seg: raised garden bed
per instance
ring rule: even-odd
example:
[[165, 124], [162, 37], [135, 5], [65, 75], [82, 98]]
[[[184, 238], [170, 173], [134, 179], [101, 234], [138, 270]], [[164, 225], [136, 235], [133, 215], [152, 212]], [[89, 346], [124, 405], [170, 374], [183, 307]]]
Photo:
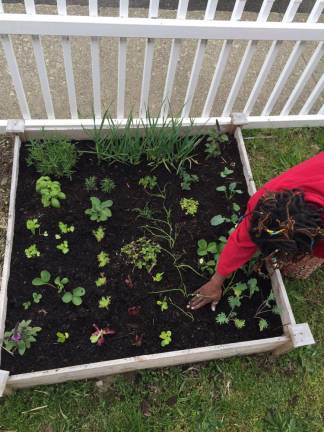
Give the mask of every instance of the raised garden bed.
[[[117, 164], [98, 164], [95, 155], [84, 154], [80, 157], [72, 177], [59, 179], [61, 188], [67, 198], [61, 200], [60, 208], [44, 207], [35, 186], [40, 175], [26, 164], [27, 150], [23, 143], [20, 151], [18, 187], [15, 194], [15, 183], [18, 177], [19, 137], [16, 141], [11, 198], [11, 214], [16, 208], [13, 242], [13, 214], [9, 215], [8, 241], [2, 287], [2, 333], [6, 307], [6, 290], [8, 298], [5, 328], [10, 330], [23, 320], [32, 320], [31, 325], [41, 327], [35, 340], [23, 355], [2, 350], [1, 369], [11, 373], [3, 372], [3, 386], [20, 387], [104, 375], [136, 369], [203, 360], [231, 355], [282, 349], [313, 342], [304, 325], [298, 332], [279, 273], [273, 271], [271, 278], [262, 277], [246, 268], [237, 272], [233, 279], [227, 282], [227, 292], [214, 313], [209, 307], [193, 312], [186, 308], [191, 293], [211, 277], [205, 264], [216, 259], [222, 236], [226, 237], [244, 211], [248, 198], [254, 187], [241, 133], [238, 128], [236, 135], [220, 146], [222, 154], [206, 159], [205, 146], [209, 136], [203, 137], [195, 152], [195, 162], [188, 171], [196, 177], [187, 191], [182, 177], [162, 165], [155, 169], [143, 162], [136, 166]], [[114, 201], [109, 208], [113, 215], [102, 222], [90, 220], [91, 197]], [[139, 270], [139, 260], [131, 262], [134, 257], [133, 242], [144, 238], [156, 253], [156, 263], [152, 254]], [[198, 202], [198, 211], [193, 215], [188, 215], [181, 205], [182, 198], [192, 198]], [[101, 183], [108, 176], [117, 186], [109, 193], [102, 190]], [[95, 343], [95, 326], [112, 331]], [[28, 258], [26, 248], [35, 244], [40, 256]], [[26, 221], [35, 219], [39, 225], [34, 233], [26, 227]], [[98, 242], [94, 233], [100, 226], [104, 228], [104, 238]], [[77, 145], [80, 150], [88, 150], [92, 143], [82, 142]], [[201, 239], [218, 244], [209, 246], [209, 252]], [[97, 177], [93, 190], [89, 190], [92, 176]], [[156, 179], [151, 190], [148, 184], [154, 175]], [[98, 260], [101, 251], [109, 255], [106, 263], [104, 255]], [[59, 227], [60, 222], [66, 224], [69, 232]], [[62, 278], [67, 278], [68, 282], [62, 285]], [[84, 289], [72, 292], [77, 286]]]

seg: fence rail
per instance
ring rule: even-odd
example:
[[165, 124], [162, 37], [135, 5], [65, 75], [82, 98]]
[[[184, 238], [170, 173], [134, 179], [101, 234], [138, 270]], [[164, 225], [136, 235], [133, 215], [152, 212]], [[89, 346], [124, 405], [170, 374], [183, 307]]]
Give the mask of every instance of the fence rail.
[[[138, 119], [145, 118], [148, 108], [159, 105], [156, 116], [163, 118], [169, 116], [172, 98], [181, 106], [180, 115], [190, 123], [189, 116], [197, 124], [210, 124], [218, 118], [222, 125], [230, 124], [230, 114], [234, 111], [245, 112], [250, 127], [317, 125], [324, 125], [324, 99], [322, 93], [324, 89], [324, 25], [321, 21], [324, 0], [316, 0], [309, 16], [298, 16], [301, 0], [290, 0], [283, 17], [270, 15], [275, 0], [264, 0], [257, 15], [245, 14], [246, 0], [236, 0], [231, 16], [218, 16], [217, 0], [208, 0], [204, 16], [188, 16], [188, 0], [179, 0], [175, 18], [160, 17], [159, 0], [150, 0], [147, 17], [131, 17], [128, 0], [121, 0], [117, 16], [102, 16], [98, 6], [98, 0], [89, 0], [87, 15], [78, 14], [69, 15], [66, 0], [57, 0], [57, 8], [49, 13], [34, 4], [34, 0], [25, 0], [25, 13], [17, 13], [0, 1], [0, 38], [3, 50], [0, 59], [7, 68], [0, 68], [0, 81], [11, 85], [5, 77], [6, 70], [9, 72], [20, 114], [14, 117], [22, 117], [30, 129], [44, 126], [56, 129], [67, 127], [79, 128], [90, 123], [90, 117], [80, 115], [80, 105], [93, 112], [96, 119], [100, 120], [104, 109], [115, 104], [115, 117], [123, 124], [131, 110], [138, 109]], [[51, 52], [49, 39], [61, 43], [61, 54], [55, 61], [62, 67], [65, 92], [60, 94], [47, 62]], [[32, 64], [39, 84], [31, 89], [22, 66], [22, 50], [16, 47], [32, 46]], [[103, 73], [105, 58], [103, 52], [111, 47], [117, 42], [116, 49], [111, 48], [113, 61], [116, 65], [116, 74], [110, 77]], [[190, 41], [191, 62], [182, 77], [180, 64], [185, 53], [184, 45]], [[6, 127], [8, 102], [4, 96], [0, 104], [0, 131]], [[129, 79], [136, 69], [141, 77], [135, 85], [136, 97], [128, 95]], [[130, 46], [132, 40], [142, 40], [143, 58], [140, 63]], [[80, 51], [89, 48], [89, 56], [76, 63], [75, 40]], [[169, 56], [159, 57], [159, 43], [163, 47], [166, 40], [170, 40]], [[156, 102], [151, 93], [156, 80], [161, 88], [160, 103]], [[80, 82], [86, 87], [83, 91], [91, 92], [90, 99], [84, 102], [80, 93]], [[56, 111], [60, 111], [65, 97], [69, 113], [57, 116]], [[43, 103], [45, 116], [32, 114]], [[105, 89], [110, 79], [111, 97], [104, 97]], [[153, 68], [160, 61], [165, 76]], [[216, 106], [224, 90], [227, 96], [222, 96], [223, 109]], [[263, 62], [258, 59], [260, 46], [265, 54]], [[301, 68], [300, 64], [306, 52], [309, 58]], [[281, 49], [290, 42], [293, 46], [285, 49], [285, 59]], [[236, 70], [230, 69], [234, 57]], [[11, 93], [2, 88], [0, 95]]]

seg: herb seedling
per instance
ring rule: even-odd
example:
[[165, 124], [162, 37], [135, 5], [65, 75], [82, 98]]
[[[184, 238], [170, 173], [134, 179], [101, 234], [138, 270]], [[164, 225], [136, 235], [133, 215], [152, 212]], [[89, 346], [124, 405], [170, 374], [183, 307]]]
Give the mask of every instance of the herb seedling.
[[40, 303], [40, 302], [42, 298], [42, 294], [37, 292], [33, 292], [32, 294], [33, 302], [37, 304]]
[[154, 282], [158, 282], [162, 281], [164, 273], [165, 272], [160, 272], [156, 273], [156, 274], [152, 276], [152, 278]]
[[232, 174], [234, 171], [226, 167], [225, 167], [223, 171], [220, 172], [220, 176], [223, 178], [225, 178]]
[[100, 187], [102, 192], [106, 193], [110, 193], [114, 190], [116, 186], [114, 181], [111, 178], [107, 177], [103, 179], [102, 180], [100, 183]]
[[103, 274], [105, 273], [100, 273], [100, 276], [98, 278], [95, 282], [96, 286], [99, 287], [106, 285], [107, 281], [107, 279], [105, 275]]
[[161, 307], [160, 308], [162, 312], [168, 309], [168, 306], [167, 297], [165, 297], [161, 300], [156, 301], [156, 304]]
[[40, 256], [40, 253], [38, 249], [37, 248], [36, 244], [32, 244], [32, 245], [25, 249], [25, 254], [28, 259], [38, 257]]
[[228, 200], [232, 199], [235, 194], [242, 194], [243, 192], [242, 190], [235, 188], [237, 187], [237, 183], [235, 182], [231, 182], [228, 186], [224, 185], [217, 187], [216, 190], [220, 192], [224, 192], [226, 197]]
[[89, 216], [91, 221], [102, 222], [106, 221], [106, 220], [112, 216], [112, 213], [110, 207], [112, 206], [113, 202], [112, 200], [101, 201], [99, 198], [95, 197], [91, 197], [90, 199], [92, 207], [86, 210], [85, 209], [85, 214]]
[[75, 227], [73, 225], [69, 226], [66, 224], [60, 221], [58, 224], [60, 232], [63, 234], [72, 233], [75, 231]]
[[236, 312], [232, 311], [227, 315], [223, 312], [219, 313], [216, 317], [216, 323], [220, 325], [228, 324], [232, 321], [237, 329], [242, 329], [245, 325], [245, 320], [243, 320], [235, 317], [237, 316]]
[[125, 245], [121, 248], [121, 252], [126, 255], [128, 259], [136, 268], [141, 269], [145, 269], [149, 274], [153, 268], [157, 263], [157, 257], [161, 250], [161, 246], [151, 240], [144, 237], [142, 237], [130, 243]]
[[60, 205], [60, 200], [65, 200], [66, 196], [61, 190], [60, 182], [56, 181], [52, 181], [49, 176], [42, 176], [37, 180], [36, 185], [36, 192], [39, 192], [41, 195], [41, 201], [44, 207], [49, 207], [60, 208], [61, 204]]
[[96, 324], [92, 324], [95, 329], [95, 331], [91, 334], [90, 339], [91, 343], [96, 344], [100, 346], [105, 342], [105, 338], [103, 338], [107, 335], [112, 335], [116, 332], [108, 327], [104, 328], [99, 328]]
[[65, 333], [58, 331], [56, 334], [57, 338], [57, 342], [62, 344], [66, 342], [69, 337], [69, 333], [67, 332], [63, 332]]
[[261, 332], [267, 328], [268, 328], [269, 324], [268, 322], [262, 315], [267, 313], [280, 314], [279, 307], [278, 309], [273, 291], [271, 291], [268, 297], [261, 303], [256, 312], [254, 316], [258, 321], [258, 324], [260, 332]]
[[99, 308], [104, 308], [108, 310], [111, 303], [111, 296], [102, 296], [99, 301], [98, 304]]
[[69, 251], [69, 247], [68, 242], [69, 241], [65, 240], [64, 241], [56, 246], [56, 248], [62, 252], [63, 254], [67, 254]]
[[105, 236], [105, 228], [104, 228], [101, 226], [100, 225], [97, 229], [92, 231], [92, 232], [95, 237], [97, 241], [97, 242], [101, 242]]
[[145, 203], [145, 206], [142, 208], [134, 208], [133, 211], [138, 213], [136, 217], [136, 219], [140, 217], [144, 219], [148, 219], [149, 220], [153, 218], [154, 216], [154, 214], [150, 207], [148, 203]]
[[63, 294], [62, 299], [62, 300], [64, 303], [68, 303], [72, 302], [75, 306], [79, 306], [81, 305], [83, 300], [82, 298], [85, 294], [86, 290], [82, 287], [78, 287], [76, 288], [75, 288], [71, 291], [67, 291]]
[[31, 301], [27, 301], [27, 302], [22, 303], [22, 307], [23, 305], [24, 310], [28, 310], [31, 306]]
[[103, 251], [102, 251], [97, 255], [98, 265], [101, 268], [107, 266], [110, 261], [110, 259], [109, 254]]
[[88, 192], [97, 190], [97, 177], [95, 176], [90, 176], [86, 178], [85, 179], [85, 188]]
[[31, 347], [31, 343], [35, 342], [39, 332], [42, 330], [41, 327], [34, 327], [30, 326], [32, 320], [23, 320], [16, 324], [15, 328], [10, 331], [6, 331], [4, 334], [4, 348], [8, 351], [13, 353], [17, 350], [20, 355], [24, 355], [25, 351]]
[[180, 205], [182, 210], [184, 210], [186, 215], [195, 216], [198, 210], [199, 202], [193, 198], [182, 198], [180, 201]]
[[193, 183], [197, 183], [199, 180], [198, 176], [197, 175], [188, 173], [184, 168], [182, 168], [179, 170], [179, 174], [181, 179], [181, 186], [182, 190], [191, 190], [191, 186]]
[[26, 222], [26, 228], [31, 231], [34, 236], [37, 228], [40, 228], [40, 225], [37, 218], [32, 218], [34, 219], [28, 219]]
[[172, 332], [168, 330], [169, 331], [162, 331], [159, 336], [161, 340], [161, 346], [164, 347], [170, 344], [172, 340]]
[[138, 183], [138, 184], [143, 186], [145, 190], [146, 189], [153, 190], [157, 185], [157, 177], [155, 176], [146, 176], [141, 178], [140, 179]]

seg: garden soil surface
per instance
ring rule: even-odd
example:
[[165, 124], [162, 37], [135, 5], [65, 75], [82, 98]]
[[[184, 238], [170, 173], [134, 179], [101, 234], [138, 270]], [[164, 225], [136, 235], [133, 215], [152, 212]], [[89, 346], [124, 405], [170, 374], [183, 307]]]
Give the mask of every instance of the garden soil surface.
[[[236, 143], [232, 137], [228, 143], [222, 145], [222, 153], [219, 157], [206, 160], [204, 153], [204, 138], [190, 172], [199, 175], [199, 182], [192, 185], [191, 191], [183, 191], [176, 173], [170, 173], [162, 166], [154, 170], [145, 163], [135, 166], [98, 164], [95, 155], [85, 154], [81, 156], [72, 179], [61, 179], [61, 187], [66, 196], [60, 209], [44, 208], [35, 189], [35, 183], [39, 176], [33, 168], [27, 167], [25, 160], [27, 153], [25, 145], [21, 147], [19, 180], [16, 201], [16, 217], [8, 295], [6, 329], [10, 331], [20, 320], [32, 320], [32, 325], [43, 328], [36, 341], [23, 357], [17, 354], [13, 356], [3, 350], [1, 368], [16, 374], [141, 355], [272, 337], [283, 335], [280, 317], [269, 312], [262, 316], [269, 321], [269, 327], [261, 333], [254, 315], [258, 307], [270, 293], [270, 280], [257, 276], [260, 289], [251, 299], [244, 298], [237, 317], [246, 321], [244, 329], [237, 329], [233, 323], [221, 326], [215, 323], [216, 314], [223, 311], [229, 314], [230, 310], [226, 296], [220, 302], [215, 313], [208, 306], [192, 313], [194, 320], [185, 314], [188, 299], [179, 291], [156, 294], [152, 292], [174, 289], [179, 287], [179, 276], [168, 253], [161, 253], [158, 257], [158, 263], [151, 273], [165, 272], [162, 282], [153, 282], [152, 277], [144, 270], [134, 269], [120, 252], [122, 246], [142, 236], [145, 223], [134, 210], [149, 205], [157, 217], [163, 216], [162, 210], [163, 200], [158, 197], [153, 197], [137, 184], [140, 178], [147, 175], [156, 175], [160, 189], [167, 188], [166, 207], [171, 208], [173, 224], [178, 226], [180, 232], [174, 250], [180, 262], [198, 269], [197, 240], [217, 241], [221, 235], [226, 235], [231, 224], [226, 223], [216, 227], [210, 226], [210, 219], [217, 214], [231, 217], [233, 200], [227, 202], [223, 193], [215, 191], [217, 186], [236, 181], [245, 194], [233, 197], [244, 213], [248, 195]], [[31, 282], [44, 268], [50, 272], [53, 280], [56, 276], [69, 277], [68, 290], [81, 285], [87, 290], [82, 305], [78, 307], [63, 303], [56, 289], [48, 286], [34, 287]], [[106, 236], [99, 244], [91, 232], [100, 224], [90, 221], [84, 212], [89, 206], [90, 195], [113, 200], [112, 217], [102, 224], [106, 227]], [[99, 180], [109, 175], [116, 184], [116, 189], [108, 195], [99, 191], [87, 192], [84, 185], [85, 177], [96, 176]], [[69, 254], [63, 255], [55, 246], [61, 241], [55, 239], [59, 221], [74, 225], [76, 231], [63, 236], [69, 243]], [[107, 286], [97, 287], [95, 282], [100, 273], [96, 256], [101, 250], [110, 254], [110, 263], [103, 270], [107, 278]], [[93, 323], [102, 328], [108, 326], [117, 333], [105, 337], [105, 343], [100, 346], [90, 343], [90, 336], [94, 329]], [[192, 197], [200, 201], [197, 217], [186, 216], [178, 204], [182, 197]], [[189, 269], [182, 273], [189, 294], [198, 289], [208, 278], [202, 278]], [[38, 233], [34, 237], [25, 227], [27, 218], [39, 218], [41, 226], [40, 232], [48, 231], [46, 238]], [[24, 250], [35, 242], [42, 256], [27, 260]], [[32, 292], [40, 292], [43, 296], [39, 304], [32, 303], [30, 309], [24, 310], [22, 303], [32, 300]], [[160, 332], [168, 330], [172, 331], [172, 342], [166, 347], [161, 347]], [[98, 308], [98, 301], [103, 296], [111, 296], [112, 300], [109, 310]], [[172, 300], [167, 311], [162, 312], [156, 302], [166, 296]], [[69, 333], [70, 337], [64, 344], [58, 343], [56, 335], [58, 331]], [[235, 171], [225, 179], [219, 176], [225, 165]], [[138, 316], [131, 316], [127, 309], [137, 305], [140, 309]], [[235, 280], [247, 281], [247, 276], [238, 270]], [[92, 143], [83, 142], [78, 145], [83, 149], [89, 147]]]

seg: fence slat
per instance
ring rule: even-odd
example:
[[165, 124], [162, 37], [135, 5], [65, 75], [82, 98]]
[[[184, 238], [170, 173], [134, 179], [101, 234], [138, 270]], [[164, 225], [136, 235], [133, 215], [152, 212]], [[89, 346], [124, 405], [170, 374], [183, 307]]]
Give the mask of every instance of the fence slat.
[[[219, 85], [221, 81], [223, 74], [225, 68], [228, 61], [229, 56], [233, 44], [233, 40], [224, 40], [223, 44], [213, 76], [205, 103], [202, 112], [201, 117], [209, 117], [212, 109]], [[236, 0], [230, 21], [236, 21], [240, 20], [247, 0]]]
[[[305, 43], [301, 41], [297, 41], [278, 79], [268, 100], [262, 112], [262, 116], [268, 115], [271, 113], [286, 83], [302, 53]], [[317, 0], [307, 20], [308, 23], [312, 23], [317, 22], [321, 14], [324, 7], [324, 0]]]
[[[124, 118], [125, 99], [126, 79], [126, 72], [127, 50], [127, 38], [123, 37], [119, 38], [118, 63], [118, 74], [117, 97], [117, 118]], [[122, 18], [127, 18], [128, 16], [129, 3], [128, 0], [120, 0], [120, 7], [119, 16]]]
[[[70, 113], [72, 119], [77, 119], [78, 117], [76, 94], [74, 75], [73, 68], [72, 58], [71, 45], [70, 40], [68, 36], [63, 36], [62, 39], [63, 56], [66, 80], [68, 94]], [[62, 16], [67, 15], [66, 0], [57, 0], [57, 4], [58, 14]]]
[[322, 75], [320, 79], [317, 83], [307, 100], [302, 108], [299, 113], [301, 115], [307, 115], [310, 111], [318, 98], [320, 97], [321, 93], [324, 89], [324, 75]]
[[[152, 71], [153, 60], [155, 41], [154, 39], [147, 39], [146, 41], [144, 62], [142, 82], [141, 91], [139, 113], [139, 117], [144, 118], [149, 105], [148, 101]], [[159, 7], [159, 0], [150, 0], [148, 18], [154, 18], [158, 17]]]
[[[249, 41], [246, 48], [245, 52], [239, 67], [235, 78], [233, 83], [223, 111], [222, 116], [226, 116], [230, 114], [232, 110], [244, 80], [244, 79], [256, 50], [258, 41]], [[257, 18], [257, 22], [263, 22], [267, 21], [269, 15], [273, 4], [275, 0], [264, 0]]]
[[[93, 95], [93, 102], [94, 114], [95, 118], [101, 118], [101, 85], [100, 62], [100, 54], [99, 37], [91, 37], [91, 67], [92, 73]], [[98, 0], [89, 0], [89, 16], [95, 17], [98, 16]]]
[[[184, 105], [181, 116], [183, 118], [189, 116], [193, 100], [199, 77], [208, 41], [206, 40], [199, 40], [196, 51], [192, 69], [186, 93]], [[218, 0], [208, 0], [208, 1], [205, 13], [204, 20], [213, 20], [215, 16]]]
[[324, 44], [322, 41], [317, 47], [303, 72], [289, 97], [285, 105], [280, 114], [281, 115], [288, 115], [299, 97], [317, 66], [323, 55], [324, 51]]
[[[162, 102], [161, 115], [164, 119], [168, 116], [171, 98], [177, 66], [179, 58], [182, 39], [173, 39], [171, 48], [169, 61], [164, 90]], [[188, 5], [189, 0], [179, 0], [179, 3], [177, 11], [177, 19], [185, 19], [186, 17]]]
[[[263, 86], [275, 60], [278, 54], [280, 48], [282, 44], [282, 41], [274, 41], [271, 45], [270, 49], [263, 64], [253, 88], [243, 111], [248, 115], [252, 112], [253, 108]], [[303, 0], [291, 0], [288, 6], [284, 16], [282, 22], [292, 22], [302, 1]]]

